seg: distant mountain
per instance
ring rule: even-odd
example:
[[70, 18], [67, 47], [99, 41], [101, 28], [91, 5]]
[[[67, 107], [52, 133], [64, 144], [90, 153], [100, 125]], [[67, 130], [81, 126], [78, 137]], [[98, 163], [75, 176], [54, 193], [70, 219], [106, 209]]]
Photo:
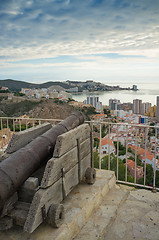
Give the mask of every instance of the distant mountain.
[[0, 88], [3, 87], [8, 87], [10, 91], [20, 91], [22, 87], [23, 88], [31, 88], [29, 89], [36, 88], [49, 88], [49, 87], [54, 85], [59, 86], [60, 86], [65, 89], [69, 89], [70, 88], [68, 84], [61, 82], [55, 81], [57, 82], [52, 82], [52, 81], [40, 84], [29, 83], [27, 82], [15, 80], [10, 79], [6, 79], [4, 80], [0, 80]]

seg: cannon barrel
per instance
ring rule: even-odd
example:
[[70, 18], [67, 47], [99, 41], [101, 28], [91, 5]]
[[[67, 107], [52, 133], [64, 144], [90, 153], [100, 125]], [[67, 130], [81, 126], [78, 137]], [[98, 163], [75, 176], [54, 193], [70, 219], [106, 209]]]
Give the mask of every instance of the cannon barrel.
[[42, 135], [38, 137], [24, 147], [20, 149], [14, 153], [0, 164], [0, 214], [2, 210], [5, 202], [10, 197], [11, 197], [29, 176], [39, 168], [43, 164], [49, 159], [53, 156], [53, 153], [57, 137], [62, 134], [76, 127], [84, 122], [84, 115], [80, 112], [75, 112], [55, 126], [53, 127]]

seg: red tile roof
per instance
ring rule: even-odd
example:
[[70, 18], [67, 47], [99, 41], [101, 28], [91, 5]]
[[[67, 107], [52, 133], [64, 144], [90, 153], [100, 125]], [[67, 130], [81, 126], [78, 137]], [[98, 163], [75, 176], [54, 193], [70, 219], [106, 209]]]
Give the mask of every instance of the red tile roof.
[[[109, 145], [109, 139], [106, 137], [105, 137], [101, 139], [101, 146], [108, 145]], [[114, 144], [112, 140], [110, 138], [110, 145], [114, 147]]]

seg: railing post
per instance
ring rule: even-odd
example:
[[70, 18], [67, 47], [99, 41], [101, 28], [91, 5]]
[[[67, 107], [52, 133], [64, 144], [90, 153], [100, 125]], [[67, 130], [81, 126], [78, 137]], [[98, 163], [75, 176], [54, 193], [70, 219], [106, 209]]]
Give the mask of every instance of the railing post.
[[7, 126], [6, 124], [7, 130], [7, 143], [8, 141], [10, 136], [9, 131], [9, 129], [8, 118], [6, 120]]
[[144, 168], [144, 187], [146, 184], [146, 164], [147, 150], [147, 134], [148, 130], [149, 129], [145, 128], [145, 155]]
[[118, 166], [119, 164], [118, 163], [119, 149], [119, 141], [118, 136], [119, 138], [119, 133], [118, 124], [117, 126], [117, 181], [118, 179], [118, 169], [119, 171]]
[[137, 131], [136, 129], [135, 140], [135, 171], [134, 182], [136, 185], [136, 168], [137, 162], [136, 164], [137, 160]]
[[108, 138], [108, 170], [110, 170], [110, 125], [109, 123], [109, 127]]
[[20, 132], [21, 132], [21, 119], [19, 119]]
[[28, 125], [28, 124], [26, 119], [26, 130]]
[[3, 150], [3, 119], [1, 117], [1, 144]]
[[125, 180], [127, 183], [127, 162], [128, 148], [128, 125], [126, 125], [126, 163], [125, 176]]
[[157, 132], [157, 128], [155, 128], [155, 150], [154, 163], [154, 174], [153, 183], [153, 187], [152, 192], [154, 192], [155, 194], [156, 190], [156, 146]]
[[93, 123], [91, 122], [90, 126], [91, 130], [90, 135], [90, 141], [91, 147], [90, 145], [91, 149], [91, 168], [94, 168], [94, 163], [93, 150]]
[[101, 122], [100, 124], [100, 135], [99, 148], [99, 169], [101, 169]]
[[15, 132], [15, 122], [13, 117], [13, 132]]

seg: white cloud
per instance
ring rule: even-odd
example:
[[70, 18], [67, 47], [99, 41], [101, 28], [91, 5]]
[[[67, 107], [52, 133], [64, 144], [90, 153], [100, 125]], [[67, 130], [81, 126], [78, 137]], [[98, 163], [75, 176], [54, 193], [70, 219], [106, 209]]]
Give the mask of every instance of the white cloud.
[[[26, 1], [16, 0], [10, 1], [2, 1], [0, 13], [0, 45], [0, 56], [1, 70], [9, 68], [10, 70], [14, 67], [20, 66], [24, 68], [34, 68], [41, 67], [45, 68], [53, 66], [62, 68], [67, 66], [71, 69], [75, 66], [82, 70], [88, 68], [89, 70], [93, 68], [100, 69], [104, 72], [105, 67], [112, 69], [118, 66], [123, 69], [122, 65], [129, 68], [132, 63], [135, 69], [137, 64], [145, 69], [146, 64], [148, 63], [155, 68], [155, 73], [158, 74], [155, 67], [159, 62], [159, 1], [154, 0], [153, 2], [148, 0], [143, 1], [133, 0], [135, 1], [123, 0], [124, 1], [106, 0], [101, 1], [93, 0], [84, 1], [74, 0], [70, 0], [60, 1], [56, 0], [38, 1], [30, 0]], [[63, 55], [71, 55], [84, 62], [72, 63], [66, 60], [66, 63], [57, 63], [52, 65], [17, 63], [17, 61], [22, 61], [35, 59], [54, 58]], [[127, 55], [127, 58], [112, 59], [101, 56], [95, 56], [95, 54], [101, 54], [114, 53], [121, 55]], [[135, 58], [130, 58], [129, 55], [137, 57]], [[139, 56], [146, 57], [141, 59]]]

